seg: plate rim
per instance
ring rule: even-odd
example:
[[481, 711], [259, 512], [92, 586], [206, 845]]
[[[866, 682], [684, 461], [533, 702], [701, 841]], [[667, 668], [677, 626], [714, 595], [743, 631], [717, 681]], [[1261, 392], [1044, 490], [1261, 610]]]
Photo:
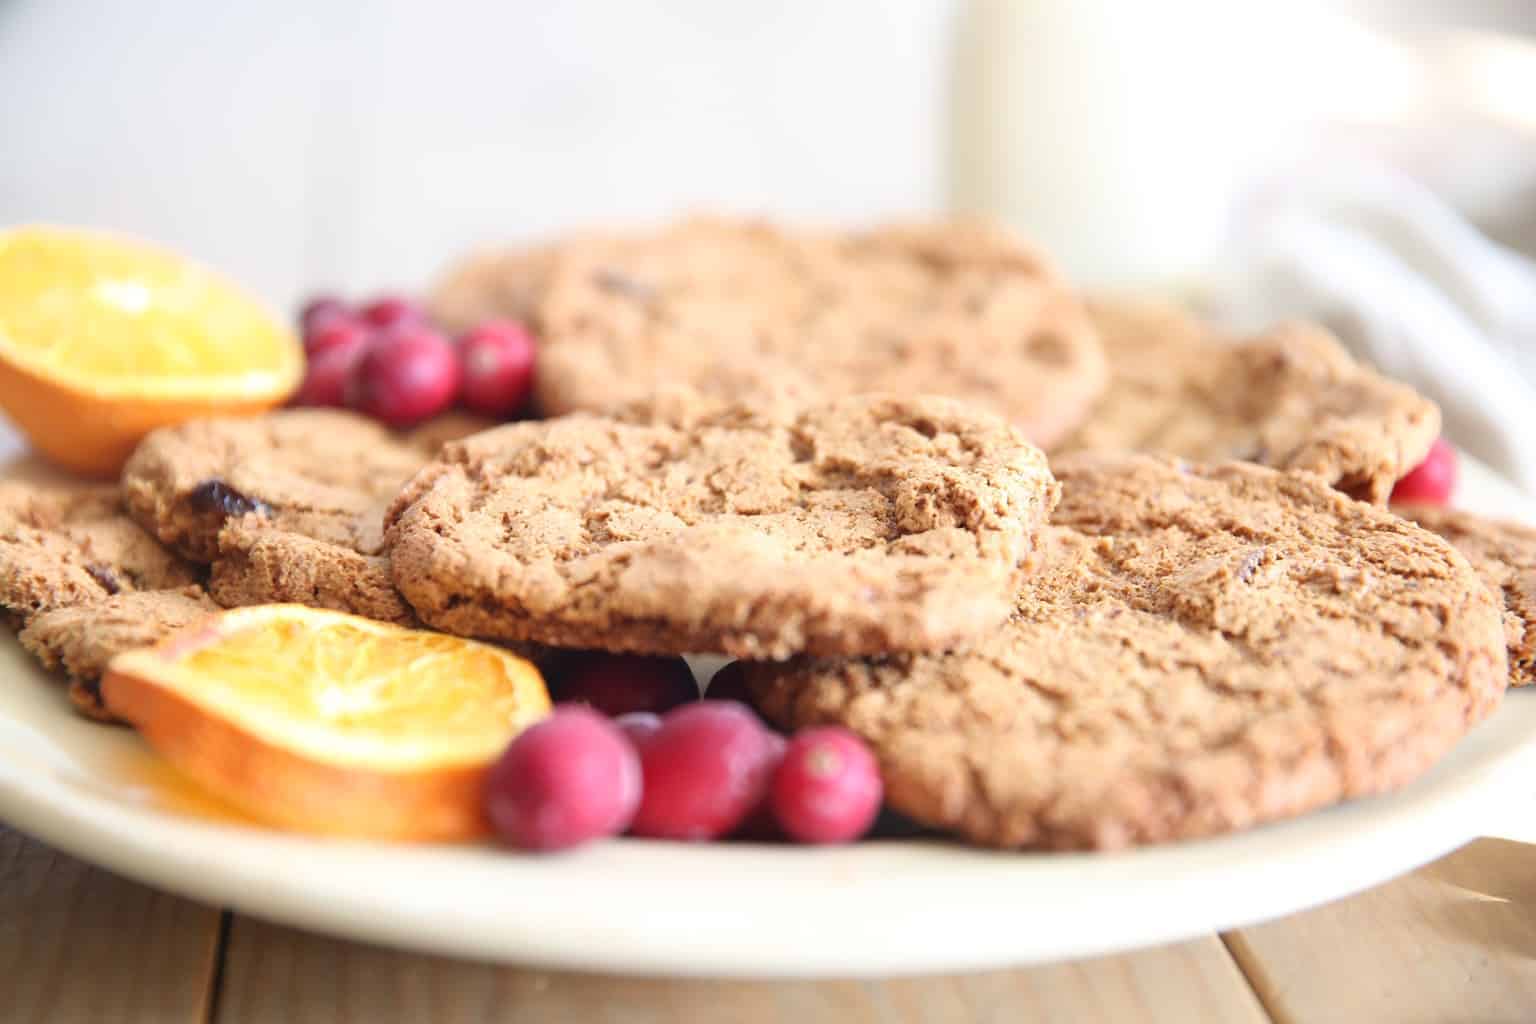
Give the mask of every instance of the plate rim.
[[[1396, 793], [1363, 799], [1226, 836], [1115, 853], [1014, 853], [978, 850], [940, 839], [892, 840], [824, 849], [745, 843], [695, 845], [619, 839], [554, 859], [506, 854], [491, 846], [421, 847], [319, 839], [190, 818], [133, 803], [99, 782], [73, 746], [94, 747], [101, 728], [75, 719], [55, 682], [10, 639], [0, 646], [0, 676], [16, 675], [0, 693], [0, 820], [65, 852], [151, 886], [267, 920], [393, 947], [491, 961], [625, 973], [726, 977], [873, 977], [1057, 962], [1139, 948], [1248, 925], [1339, 899], [1427, 863], [1481, 834], [1536, 752], [1536, 692], [1515, 692], [1431, 771]], [[1464, 494], [1487, 497], [1462, 504], [1536, 522], [1536, 504], [1473, 460], [1463, 458]], [[400, 882], [439, 862], [463, 874], [414, 889]], [[38, 721], [30, 725], [17, 711], [29, 700]]]

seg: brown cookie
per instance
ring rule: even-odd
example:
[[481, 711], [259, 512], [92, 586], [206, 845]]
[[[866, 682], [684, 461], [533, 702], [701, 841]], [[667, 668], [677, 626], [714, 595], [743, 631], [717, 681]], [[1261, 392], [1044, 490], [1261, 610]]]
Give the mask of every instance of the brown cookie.
[[1381, 508], [1351, 500], [1314, 477], [1235, 462], [1200, 467], [1164, 457], [1107, 454], [1066, 457], [1055, 465], [1064, 492], [1033, 575], [1022, 585], [1012, 621], [965, 652], [750, 665], [747, 679], [764, 713], [783, 726], [839, 723], [864, 736], [881, 760], [890, 805], [920, 822], [996, 847], [1113, 848], [1223, 833], [1400, 786], [1422, 773], [1498, 704], [1507, 677], [1502, 611], [1464, 558], [1444, 541]]
[[1225, 339], [1177, 307], [1161, 303], [1105, 300], [1088, 304], [1112, 370], [1109, 390], [1090, 418], [1051, 453], [1085, 450], [1135, 450], [1209, 461], [1242, 459], [1280, 468], [1317, 472], [1346, 493], [1379, 504], [1386, 502], [1394, 483], [1423, 459], [1440, 428], [1439, 408], [1407, 386], [1387, 379], [1353, 360], [1325, 329], [1303, 324], [1282, 325], [1237, 343]]
[[400, 435], [370, 420], [348, 412], [304, 409], [280, 411], [256, 418], [195, 421], [157, 431], [144, 441], [124, 469], [124, 488], [137, 519], [194, 559], [213, 563], [209, 589], [215, 600], [228, 607], [260, 603], [295, 602], [400, 623], [412, 623], [415, 618], [395, 590], [382, 549], [382, 514], [399, 487], [447, 440], [483, 429], [490, 421], [454, 413]]
[[823, 404], [779, 420], [758, 407], [672, 402], [622, 421], [587, 415], [510, 425], [446, 446], [440, 459], [414, 479], [390, 509], [389, 550], [396, 585], [426, 623], [451, 632], [569, 646], [658, 653], [722, 651], [741, 656], [780, 657], [799, 651], [844, 653], [942, 648], [980, 635], [1002, 622], [1034, 533], [1055, 500], [1055, 487], [1042, 455], [1002, 419], [950, 400], [869, 396]]
[[531, 320], [553, 264], [555, 249], [546, 245], [525, 247], [487, 247], [471, 253], [452, 266], [434, 286], [428, 303], [430, 316], [443, 328], [455, 333], [468, 330], [490, 319]]
[[55, 608], [34, 617], [18, 636], [23, 646], [50, 670], [62, 669], [71, 679], [69, 694], [72, 703], [83, 715], [103, 721], [116, 721], [103, 707], [99, 685], [106, 666], [118, 653], [156, 643], [167, 635], [220, 609], [198, 586], [183, 589], [127, 592], [85, 604]]
[[11, 479], [0, 482], [0, 605], [17, 625], [44, 611], [95, 602], [118, 594], [183, 587], [197, 580], [196, 569], [166, 550], [127, 516], [116, 485]]
[[125, 466], [122, 482], [128, 507], [135, 518], [168, 545], [195, 561], [210, 562], [217, 556], [219, 532], [230, 522], [284, 530], [368, 555], [381, 550], [380, 514], [396, 491], [426, 460], [426, 454], [368, 418], [339, 410], [295, 409], [255, 417], [196, 420], [152, 432], [137, 448]]
[[415, 616], [394, 587], [387, 559], [380, 555], [365, 555], [342, 545], [316, 540], [288, 530], [254, 527], [236, 522], [225, 528], [219, 537], [220, 555], [212, 564], [208, 590], [223, 607], [289, 602], [341, 611], [404, 625], [415, 624]]
[[545, 412], [608, 411], [678, 383], [726, 398], [754, 400], [767, 392], [815, 402], [851, 394], [944, 395], [966, 400], [1013, 420], [1035, 444], [1057, 442], [1081, 420], [1105, 387], [1107, 371], [1092, 327], [1077, 299], [1040, 257], [999, 233], [973, 226], [894, 227], [862, 233], [785, 232], [761, 223], [692, 219], [652, 234], [572, 241], [562, 245], [544, 284], [535, 319], [541, 338], [535, 396]]
[[1510, 685], [1521, 686], [1536, 683], [1536, 528], [1512, 522], [1491, 520], [1463, 511], [1430, 505], [1394, 505], [1393, 510], [1446, 539], [1464, 555], [1493, 593], [1502, 597], [1506, 610], [1510, 665]]

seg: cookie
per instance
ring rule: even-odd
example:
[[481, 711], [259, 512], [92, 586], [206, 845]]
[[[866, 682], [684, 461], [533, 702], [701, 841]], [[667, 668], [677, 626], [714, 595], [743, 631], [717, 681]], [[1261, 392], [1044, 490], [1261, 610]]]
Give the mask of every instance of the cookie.
[[180, 589], [125, 592], [86, 604], [59, 607], [35, 616], [19, 634], [20, 643], [49, 670], [63, 670], [71, 679], [69, 694], [72, 704], [83, 714], [101, 721], [115, 721], [103, 706], [99, 686], [101, 677], [111, 659], [123, 651], [150, 645], [220, 608], [196, 585]]
[[1403, 785], [1427, 769], [1499, 702], [1507, 676], [1502, 610], [1463, 557], [1438, 537], [1380, 508], [1352, 500], [1316, 478], [1237, 462], [1199, 466], [1168, 458], [1107, 453], [1067, 457], [1053, 464], [1064, 491], [1032, 573], [1020, 589], [1013, 620], [963, 652], [748, 665], [747, 682], [760, 709], [782, 726], [840, 723], [866, 738], [880, 759], [890, 805], [922, 823], [995, 847], [1114, 848], [1220, 834]]
[[288, 410], [253, 419], [202, 420], [164, 429], [148, 437], [125, 468], [124, 486], [141, 521], [194, 558], [212, 562], [208, 590], [222, 606], [293, 602], [409, 625], [417, 620], [396, 591], [382, 548], [382, 514], [390, 497], [447, 442], [493, 426], [491, 419], [452, 412], [403, 433], [393, 433], [363, 417], [339, 411]]
[[406, 442], [429, 456], [435, 456], [442, 446], [449, 441], [460, 439], [499, 425], [500, 421], [461, 410], [451, 410], [407, 431], [402, 436]]
[[1160, 303], [1102, 300], [1088, 304], [1111, 367], [1110, 388], [1096, 410], [1076, 432], [1052, 450], [1052, 454], [1080, 450], [1128, 450], [1168, 454], [1199, 460], [1243, 459], [1282, 469], [1313, 471], [1352, 496], [1380, 504], [1386, 502], [1393, 484], [1425, 457], [1441, 426], [1438, 407], [1405, 385], [1391, 381], [1354, 361], [1325, 329], [1305, 324], [1282, 325], [1240, 342], [1230, 342], [1177, 307]]
[[52, 481], [8, 480], [0, 483], [0, 605], [17, 625], [49, 610], [91, 603], [116, 595], [183, 587], [198, 579], [196, 569], [161, 546], [127, 516], [116, 485]]
[[381, 513], [395, 492], [426, 460], [425, 452], [363, 416], [336, 410], [294, 409], [251, 418], [218, 418], [192, 421], [151, 432], [126, 463], [121, 483], [132, 516], [169, 546], [194, 561], [209, 562], [219, 555], [218, 536], [231, 523], [282, 530], [367, 555], [381, 551]]
[[1106, 385], [1107, 372], [1094, 330], [1078, 300], [1041, 258], [1000, 233], [965, 225], [893, 227], [861, 233], [787, 232], [753, 221], [691, 220], [650, 234], [576, 240], [562, 244], [544, 283], [534, 319], [541, 336], [535, 391], [544, 412], [608, 411], [677, 383], [727, 398], [753, 400], [770, 393], [813, 403], [852, 394], [943, 395], [966, 400], [1014, 421], [1034, 444], [1054, 444], [1083, 419]]
[[870, 396], [824, 403], [778, 419], [756, 406], [679, 401], [631, 410], [626, 420], [588, 415], [509, 425], [445, 446], [441, 458], [416, 477], [390, 508], [387, 531], [395, 584], [424, 622], [463, 635], [648, 653], [725, 652], [744, 657], [782, 657], [796, 652], [845, 653], [942, 648], [977, 637], [1002, 622], [1036, 529], [1054, 504], [1055, 486], [1041, 453], [1001, 419], [952, 400]]
[[433, 288], [428, 301], [429, 314], [439, 325], [453, 333], [463, 332], [491, 319], [531, 320], [553, 263], [555, 251], [551, 245], [523, 247], [487, 247], [473, 252], [449, 268]]
[[1491, 520], [1463, 511], [1430, 505], [1394, 505], [1393, 510], [1446, 539], [1464, 555], [1494, 594], [1502, 597], [1506, 610], [1510, 666], [1510, 685], [1521, 686], [1536, 683], [1536, 529], [1517, 523]]
[[415, 616], [393, 586], [388, 560], [380, 555], [365, 555], [342, 545], [316, 540], [291, 531], [233, 523], [219, 534], [220, 554], [212, 564], [208, 586], [213, 598], [226, 608], [269, 603], [297, 603], [318, 608], [337, 610], [403, 625], [415, 624]]

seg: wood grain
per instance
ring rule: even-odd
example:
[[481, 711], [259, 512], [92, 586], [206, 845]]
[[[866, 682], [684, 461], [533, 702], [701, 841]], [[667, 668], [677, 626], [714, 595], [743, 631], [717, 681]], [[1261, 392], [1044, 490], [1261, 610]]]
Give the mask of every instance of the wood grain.
[[1313, 911], [1228, 935], [1227, 943], [1273, 1017], [1284, 1024], [1385, 1021], [1397, 1024], [1528, 1022], [1536, 1018], [1536, 845], [1486, 838], [1393, 883]]
[[482, 965], [415, 955], [324, 938], [237, 916], [230, 933], [218, 1024], [329, 1024], [334, 1021], [527, 1024], [568, 1020], [623, 1024], [657, 1024], [696, 1020], [729, 1020], [736, 1024], [933, 1024], [962, 1020], [991, 1021], [1156, 1022], [1246, 1024], [1268, 1020], [1221, 944], [1213, 938], [1127, 956], [1054, 967], [882, 982], [747, 982], [624, 978]]
[[212, 983], [220, 913], [127, 881], [74, 860], [0, 825], [0, 1018], [10, 1024], [140, 1024], [176, 1024], [203, 1021]]

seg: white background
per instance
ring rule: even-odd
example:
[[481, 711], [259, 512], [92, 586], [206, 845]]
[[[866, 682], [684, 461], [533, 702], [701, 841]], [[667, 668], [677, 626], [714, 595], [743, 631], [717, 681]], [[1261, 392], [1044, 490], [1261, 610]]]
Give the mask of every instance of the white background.
[[[1222, 169], [1240, 148], [1275, 145], [1285, 116], [1328, 105], [1390, 109], [1402, 84], [1354, 36], [1332, 37], [1303, 11], [1372, 10], [1417, 27], [1450, 10], [1464, 23], [1531, 28], [1536, 6], [1524, 0], [1315, 0], [1187, 0], [1158, 6], [1171, 24], [1146, 32], [1132, 24], [1142, 0], [375, 0], [0, 0], [0, 225], [43, 220], [101, 225], [147, 234], [216, 264], [283, 305], [318, 287], [419, 289], [457, 252], [479, 241], [525, 239], [580, 224], [648, 220], [699, 207], [841, 221], [940, 212], [952, 200], [949, 167], [1008, 166], [1006, 188], [973, 192], [962, 207], [1010, 213], [1090, 284], [1120, 264], [1156, 267], [1204, 250], [1175, 244], [1222, 208]], [[1000, 66], [1026, 102], [984, 104], [955, 160], [949, 118], [955, 82], [990, 83]], [[960, 43], [967, 10], [989, 38]], [[1041, 182], [1061, 193], [1075, 203], [1040, 200]], [[1220, 11], [1238, 27], [1218, 34], [1211, 24]], [[1214, 112], [1250, 111], [1215, 125]]]
[[931, 0], [666, 0], [537, 2], [274, 0], [264, 3], [175, 0], [0, 0], [0, 224], [46, 220], [110, 226], [150, 235], [212, 262], [282, 304], [314, 286], [419, 288], [454, 252], [476, 241], [526, 237], [578, 223], [642, 219], [702, 206], [841, 220], [930, 211], [940, 204], [945, 61], [953, 4]]

